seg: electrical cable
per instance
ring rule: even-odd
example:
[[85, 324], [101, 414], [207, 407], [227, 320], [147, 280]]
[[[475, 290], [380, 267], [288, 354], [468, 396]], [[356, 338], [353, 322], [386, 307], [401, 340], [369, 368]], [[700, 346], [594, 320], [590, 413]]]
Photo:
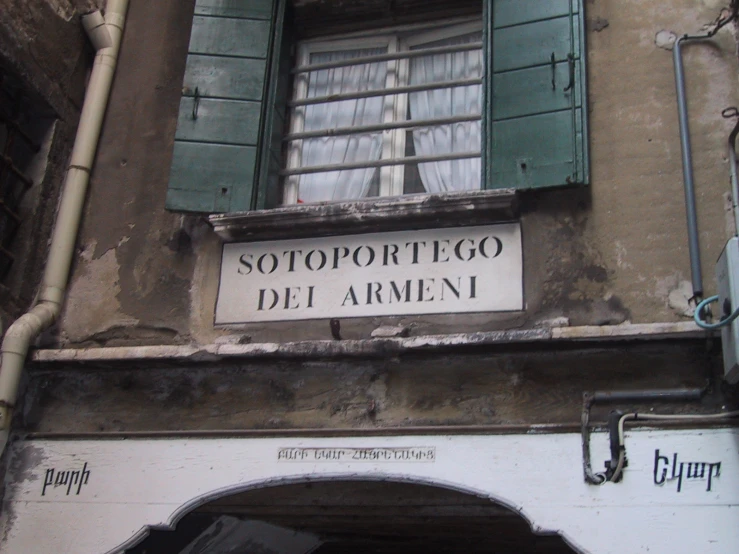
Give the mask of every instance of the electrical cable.
[[660, 420], [683, 421], [707, 421], [731, 418], [739, 416], [739, 411], [732, 411], [716, 414], [700, 414], [672, 415], [631, 413], [625, 414], [618, 421], [618, 430], [619, 458], [615, 469], [609, 481], [614, 482], [620, 477], [624, 467], [625, 461], [624, 424], [626, 420]]
[[739, 307], [733, 311], [730, 315], [722, 319], [716, 323], [708, 323], [701, 319], [701, 314], [708, 305], [719, 300], [719, 296], [717, 295], [706, 298], [697, 305], [694, 314], [694, 320], [697, 325], [703, 329], [712, 330], [719, 329], [730, 324], [739, 317]]

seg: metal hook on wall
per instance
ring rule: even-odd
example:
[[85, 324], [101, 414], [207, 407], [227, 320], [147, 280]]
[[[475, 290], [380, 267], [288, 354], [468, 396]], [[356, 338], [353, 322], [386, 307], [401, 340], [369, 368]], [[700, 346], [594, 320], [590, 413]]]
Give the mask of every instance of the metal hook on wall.
[[550, 60], [551, 66], [551, 74], [552, 78], [551, 82], [552, 86], [552, 90], [555, 91], [556, 89], [556, 66], [555, 53], [553, 52], [552, 51]]
[[575, 80], [575, 60], [573, 54], [568, 54], [567, 57], [569, 69], [569, 83], [566, 88], [563, 89], [564, 93], [574, 88]]
[[192, 112], [192, 119], [197, 121], [198, 115], [199, 104], [200, 100], [199, 89], [200, 88], [196, 87], [194, 95], [194, 100]]

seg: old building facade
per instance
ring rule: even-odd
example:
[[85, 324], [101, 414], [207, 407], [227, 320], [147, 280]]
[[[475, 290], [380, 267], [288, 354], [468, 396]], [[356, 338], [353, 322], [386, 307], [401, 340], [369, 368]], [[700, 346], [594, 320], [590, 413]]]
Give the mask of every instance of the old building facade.
[[[735, 6], [718, 1], [496, 0], [449, 2], [281, 0], [1, 1], [0, 54], [3, 93], [20, 107], [3, 111], [3, 137], [28, 142], [34, 152], [2, 166], [4, 188], [23, 179], [34, 182], [12, 211], [21, 224], [1, 250], [13, 256], [2, 289], [3, 328], [14, 338], [13, 323], [36, 304], [60, 306], [40, 315], [28, 355], [4, 343], [0, 379], [4, 426], [10, 425], [0, 552], [233, 552], [259, 547], [268, 552], [632, 552], [734, 552], [739, 546], [736, 515], [739, 444], [732, 417], [738, 401], [734, 373], [725, 376], [731, 335], [699, 327], [692, 319], [698, 302], [720, 292], [715, 265], [736, 229], [728, 145], [739, 103]], [[67, 169], [83, 181], [79, 233], [68, 238], [70, 269], [50, 287], [46, 258], [64, 257], [51, 231]], [[97, 65], [116, 68], [91, 169], [69, 158], [83, 107], [98, 86]], [[687, 133], [681, 133], [674, 59], [683, 61]], [[722, 291], [714, 322], [732, 311], [730, 294]], [[11, 354], [23, 372], [8, 378]], [[685, 174], [692, 173], [694, 192], [685, 193]]]

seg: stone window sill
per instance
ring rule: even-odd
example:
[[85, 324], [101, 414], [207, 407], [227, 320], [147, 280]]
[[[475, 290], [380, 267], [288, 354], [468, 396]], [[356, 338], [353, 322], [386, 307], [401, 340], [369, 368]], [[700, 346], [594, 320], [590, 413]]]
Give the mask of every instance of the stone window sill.
[[517, 197], [514, 189], [497, 189], [499, 190], [413, 195], [348, 202], [337, 202], [288, 206], [274, 209], [226, 214], [211, 215], [207, 219], [215, 231], [225, 242], [267, 240], [378, 232], [488, 224], [514, 220], [518, 215]]

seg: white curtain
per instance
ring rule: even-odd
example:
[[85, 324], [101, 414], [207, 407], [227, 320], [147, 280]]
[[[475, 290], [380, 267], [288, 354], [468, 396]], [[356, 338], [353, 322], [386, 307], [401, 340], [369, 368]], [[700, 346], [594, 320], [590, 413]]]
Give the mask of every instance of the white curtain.
[[[481, 85], [432, 90], [409, 94], [410, 116], [413, 121], [470, 114], [481, 113]], [[411, 85], [445, 81], [480, 78], [482, 74], [482, 53], [478, 49], [466, 52], [433, 55], [412, 59], [410, 67], [410, 81]], [[481, 125], [479, 121], [427, 127], [412, 131], [416, 155], [438, 155], [450, 153], [479, 152], [481, 147]], [[431, 193], [480, 189], [481, 179], [481, 158], [471, 158], [418, 164], [419, 173], [425, 189]], [[481, 41], [481, 32], [423, 45], [429, 47]]]
[[[305, 139], [302, 145], [301, 167], [331, 164], [373, 161], [380, 159], [382, 143], [382, 133], [368, 133], [334, 137], [325, 137]], [[300, 175], [299, 181], [299, 202], [310, 202], [358, 199], [366, 196], [377, 167]], [[380, 96], [365, 99], [347, 100], [306, 106], [304, 131], [311, 131], [382, 123], [384, 98]], [[315, 97], [385, 88], [387, 63], [372, 63], [310, 72], [307, 97]], [[375, 48], [312, 54], [309, 62], [313, 64], [384, 53], [386, 49]]]

